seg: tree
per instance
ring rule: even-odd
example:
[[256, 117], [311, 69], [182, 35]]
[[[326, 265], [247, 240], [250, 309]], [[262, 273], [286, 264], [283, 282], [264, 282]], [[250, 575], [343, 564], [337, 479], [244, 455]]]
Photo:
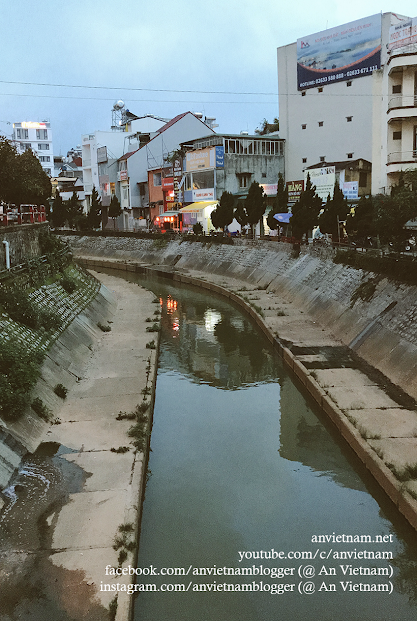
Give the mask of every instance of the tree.
[[332, 240], [335, 241], [339, 239], [339, 221], [345, 221], [349, 210], [348, 204], [345, 198], [337, 180], [336, 180], [334, 188], [333, 198], [331, 200], [329, 196], [323, 211], [320, 215], [318, 221], [321, 233], [328, 233], [332, 235]]
[[316, 226], [322, 205], [321, 198], [316, 195], [315, 188], [311, 183], [310, 176], [308, 173], [305, 190], [301, 193], [300, 198], [294, 205], [292, 209], [291, 225], [293, 235], [300, 240], [305, 233], [307, 241], [308, 239], [308, 233]]
[[52, 188], [50, 179], [43, 169], [38, 159], [31, 150], [27, 150], [17, 157], [15, 171], [16, 171], [15, 184], [13, 195], [13, 202], [18, 205], [25, 204], [34, 204], [39, 205], [43, 204], [48, 200], [52, 193]]
[[18, 156], [15, 148], [10, 141], [3, 136], [0, 136], [0, 201], [4, 201], [6, 203], [14, 202], [14, 191], [16, 182], [17, 164], [17, 160]]
[[254, 181], [249, 188], [248, 194], [245, 199], [244, 203], [245, 211], [247, 215], [247, 222], [251, 225], [252, 231], [252, 237], [254, 237], [254, 228], [264, 214], [266, 206], [263, 189], [258, 182]]
[[89, 228], [96, 229], [100, 227], [101, 221], [101, 200], [96, 189], [94, 185], [93, 186], [91, 197], [91, 206], [89, 211], [87, 215], [87, 224]]
[[53, 202], [51, 215], [50, 216], [51, 222], [54, 227], [63, 227], [67, 220], [67, 210], [66, 205], [62, 199], [58, 191]]
[[115, 221], [122, 213], [121, 205], [120, 204], [119, 200], [115, 194], [113, 194], [111, 198], [110, 204], [108, 210], [108, 217], [112, 218], [113, 220], [114, 230], [115, 228]]
[[236, 208], [234, 212], [234, 217], [238, 223], [239, 223], [242, 229], [248, 224], [248, 218], [246, 210], [243, 201], [239, 200]]
[[223, 232], [227, 226], [232, 223], [234, 216], [234, 212], [235, 198], [231, 193], [227, 192], [223, 192], [218, 205], [215, 210], [211, 213], [211, 220], [215, 228], [222, 228]]
[[264, 135], [279, 131], [279, 120], [278, 118], [274, 118], [273, 122], [269, 123], [266, 118], [264, 118], [259, 129], [255, 129], [255, 134], [262, 135]]
[[82, 228], [82, 224], [84, 220], [83, 207], [81, 203], [78, 198], [77, 192], [74, 190], [69, 200], [65, 201], [66, 205], [67, 217], [68, 223], [71, 228], [75, 227], [78, 229]]
[[372, 197], [363, 197], [360, 198], [357, 206], [356, 206], [353, 214], [348, 214], [346, 221], [346, 229], [349, 235], [352, 235], [357, 238], [365, 238], [376, 235], [374, 216], [374, 207]]
[[380, 238], [383, 243], [392, 242], [396, 250], [400, 251], [404, 241], [409, 238], [410, 233], [404, 227], [405, 223], [409, 220], [417, 217], [417, 193], [404, 184], [400, 184], [395, 188], [393, 188], [390, 196], [384, 195], [378, 195], [373, 199], [375, 210], [375, 220], [376, 230]]
[[274, 202], [273, 206], [268, 215], [267, 219], [267, 223], [270, 229], [275, 230], [279, 227], [279, 223], [277, 219], [274, 218], [274, 215], [280, 213], [288, 213], [288, 189], [284, 181], [283, 175], [279, 172], [278, 178], [277, 191], [277, 195]]

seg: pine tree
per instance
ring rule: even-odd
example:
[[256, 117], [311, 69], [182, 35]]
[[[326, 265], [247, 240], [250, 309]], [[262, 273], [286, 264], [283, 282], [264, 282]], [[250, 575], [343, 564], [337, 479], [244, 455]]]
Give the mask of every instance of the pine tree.
[[91, 197], [91, 206], [89, 211], [87, 215], [87, 224], [89, 228], [95, 229], [99, 228], [102, 220], [101, 215], [101, 200], [96, 189], [94, 185], [93, 186]]
[[324, 208], [323, 213], [319, 215], [318, 224], [322, 233], [328, 233], [332, 235], [332, 241], [338, 241], [339, 237], [339, 222], [345, 221], [349, 211], [349, 207], [337, 180], [336, 180], [334, 188], [333, 198], [330, 200], [330, 194]]
[[279, 172], [278, 178], [277, 191], [277, 195], [275, 199], [274, 204], [268, 215], [267, 219], [267, 223], [270, 229], [275, 230], [280, 226], [279, 221], [274, 218], [274, 215], [280, 213], [288, 213], [288, 189], [284, 181], [283, 175]]
[[264, 213], [266, 208], [265, 197], [263, 189], [258, 182], [254, 181], [249, 188], [248, 194], [245, 200], [244, 205], [247, 216], [248, 225], [249, 223], [252, 228], [252, 237], [254, 237], [254, 229], [256, 225], [260, 220]]
[[53, 201], [52, 210], [50, 216], [51, 222], [53, 226], [59, 228], [64, 226], [67, 220], [67, 210], [66, 206], [58, 191]]
[[318, 218], [322, 205], [321, 198], [315, 193], [315, 187], [311, 183], [310, 176], [308, 173], [305, 190], [301, 193], [300, 198], [293, 206], [292, 211], [291, 223], [292, 233], [296, 238], [301, 239], [304, 234], [307, 241], [309, 232], [317, 225]]
[[114, 230], [115, 228], [115, 222], [118, 217], [122, 214], [122, 211], [121, 206], [119, 200], [115, 194], [113, 195], [112, 195], [110, 204], [108, 210], [108, 217], [112, 218], [113, 220]]
[[216, 209], [212, 212], [210, 217], [215, 228], [222, 228], [223, 232], [227, 226], [233, 221], [234, 216], [234, 212], [235, 198], [231, 193], [227, 192], [223, 192], [218, 205]]

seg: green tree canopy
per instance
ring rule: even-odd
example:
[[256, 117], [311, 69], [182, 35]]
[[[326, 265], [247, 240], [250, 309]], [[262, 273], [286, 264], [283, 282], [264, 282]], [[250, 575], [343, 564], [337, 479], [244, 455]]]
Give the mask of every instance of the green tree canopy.
[[27, 150], [16, 158], [16, 175], [13, 202], [18, 205], [23, 204], [31, 204], [40, 205], [46, 203], [52, 193], [52, 188], [50, 179], [43, 169], [38, 159], [31, 150]]
[[234, 217], [240, 225], [242, 227], [246, 226], [249, 223], [248, 218], [244, 203], [242, 200], [239, 200], [236, 208], [234, 212]]
[[90, 209], [87, 215], [87, 226], [90, 228], [95, 229], [99, 228], [102, 220], [101, 215], [101, 200], [96, 189], [94, 185], [93, 186], [91, 197], [91, 204]]
[[349, 207], [337, 180], [336, 180], [334, 188], [333, 198], [330, 200], [330, 195], [318, 220], [318, 224], [322, 233], [328, 233], [332, 235], [333, 242], [339, 239], [339, 221], [345, 221], [349, 210]]
[[306, 186], [299, 199], [293, 206], [292, 210], [291, 225], [293, 235], [300, 240], [305, 233], [307, 240], [308, 238], [308, 234], [317, 224], [318, 218], [322, 205], [322, 201], [320, 197], [318, 197], [315, 191], [315, 187], [311, 183], [310, 176], [308, 173], [307, 177]]
[[52, 225], [59, 228], [64, 226], [67, 220], [67, 208], [65, 203], [59, 193], [57, 193], [53, 201], [52, 210], [50, 217]]
[[218, 205], [215, 210], [211, 213], [211, 220], [215, 228], [222, 228], [223, 232], [227, 226], [232, 223], [234, 217], [234, 213], [235, 197], [231, 193], [227, 192], [223, 192]]
[[115, 229], [115, 222], [118, 217], [122, 214], [122, 209], [119, 200], [115, 194], [113, 194], [111, 198], [110, 204], [108, 210], [108, 217], [112, 218], [113, 220], [113, 225]]
[[17, 178], [17, 162], [18, 156], [15, 147], [4, 136], [0, 136], [0, 200], [1, 200], [7, 203], [14, 202], [14, 192]]
[[254, 233], [254, 228], [265, 212], [266, 207], [265, 196], [262, 187], [254, 180], [249, 188], [248, 194], [245, 199], [244, 204], [248, 222], [252, 228], [252, 237]]
[[349, 235], [361, 238], [365, 238], [370, 236], [374, 236], [376, 232], [374, 217], [374, 207], [372, 197], [363, 197], [360, 198], [357, 206], [356, 206], [353, 214], [349, 213], [346, 219], [346, 229]]

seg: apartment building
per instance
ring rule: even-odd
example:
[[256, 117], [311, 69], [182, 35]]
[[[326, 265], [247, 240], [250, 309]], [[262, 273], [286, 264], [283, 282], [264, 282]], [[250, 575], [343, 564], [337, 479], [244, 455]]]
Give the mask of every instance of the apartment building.
[[30, 149], [36, 154], [41, 164], [44, 171], [51, 177], [54, 172], [54, 161], [52, 135], [52, 131], [49, 122], [45, 121], [41, 122], [34, 122], [22, 121], [13, 123], [13, 141], [19, 153], [23, 152]]
[[399, 171], [415, 165], [414, 155], [416, 140], [417, 113], [415, 91], [417, 64], [416, 20], [392, 12], [374, 15], [314, 34], [303, 36], [295, 42], [277, 49], [280, 123], [280, 136], [285, 139], [286, 169], [286, 182], [297, 183], [305, 179], [306, 169], [321, 165], [325, 176], [330, 163], [366, 161], [372, 163], [372, 193], [388, 192], [398, 178]]

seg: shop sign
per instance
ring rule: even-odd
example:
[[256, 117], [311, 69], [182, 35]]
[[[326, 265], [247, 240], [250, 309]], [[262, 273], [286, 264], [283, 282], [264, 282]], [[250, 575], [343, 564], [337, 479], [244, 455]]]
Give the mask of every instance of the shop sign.
[[358, 199], [358, 181], [353, 181], [351, 182], [344, 182], [341, 187], [343, 194], [346, 199]]
[[301, 195], [304, 190], [304, 180], [300, 180], [296, 181], [287, 181], [286, 185], [288, 193], [288, 202], [294, 203], [298, 201]]
[[194, 202], [212, 200], [214, 200], [214, 194], [215, 196], [214, 188], [210, 188], [212, 189], [204, 189], [194, 190], [192, 191], [193, 199]]
[[327, 201], [328, 196], [333, 197], [335, 181], [336, 179], [335, 170], [335, 166], [329, 166], [320, 168], [305, 170], [304, 174], [306, 183], [308, 173], [310, 176], [311, 185], [315, 186], [315, 193], [321, 198], [323, 202]]
[[261, 184], [262, 189], [263, 188], [265, 195], [270, 196], [275, 196], [277, 193], [277, 184]]

